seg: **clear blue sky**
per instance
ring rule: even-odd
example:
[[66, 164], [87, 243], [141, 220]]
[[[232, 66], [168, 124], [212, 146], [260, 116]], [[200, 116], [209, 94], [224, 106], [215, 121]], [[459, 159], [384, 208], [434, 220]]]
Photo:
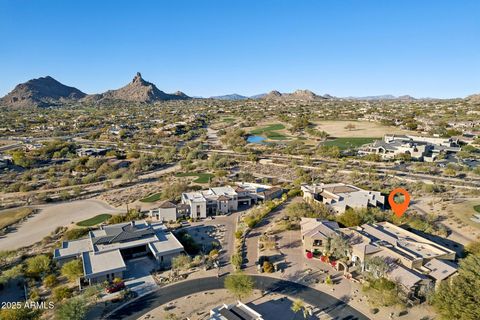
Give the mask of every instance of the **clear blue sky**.
[[406, 0], [379, 0], [281, 1], [174, 0], [166, 1], [94, 1], [0, 0], [0, 96], [6, 94], [18, 83], [41, 76], [50, 75], [65, 84], [74, 86], [87, 93], [96, 93], [122, 86], [131, 80], [137, 71], [166, 92], [181, 90], [190, 95], [205, 96], [233, 93], [252, 95], [276, 89], [285, 93], [302, 87], [320, 94], [327, 93], [338, 96], [388, 94], [409, 94], [419, 97], [462, 97], [480, 91], [480, 1]]

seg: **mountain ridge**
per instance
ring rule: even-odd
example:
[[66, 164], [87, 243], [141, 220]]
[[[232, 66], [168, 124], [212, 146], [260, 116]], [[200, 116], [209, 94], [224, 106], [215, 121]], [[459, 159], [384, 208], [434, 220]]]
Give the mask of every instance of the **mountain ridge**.
[[43, 77], [32, 79], [20, 84], [16, 85], [14, 89], [6, 95], [0, 99], [0, 105], [4, 105], [13, 107], [36, 106], [42, 107], [50, 105], [55, 105], [62, 102], [70, 100], [73, 101], [81, 99], [88, 95], [76, 88], [65, 85], [56, 80], [50, 76]]

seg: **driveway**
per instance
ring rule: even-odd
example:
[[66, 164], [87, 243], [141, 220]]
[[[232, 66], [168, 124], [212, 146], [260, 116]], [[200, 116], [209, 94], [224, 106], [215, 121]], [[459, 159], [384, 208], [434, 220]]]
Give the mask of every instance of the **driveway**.
[[267, 231], [268, 227], [272, 225], [273, 221], [278, 218], [283, 217], [286, 213], [284, 209], [287, 205], [294, 200], [288, 200], [275, 209], [266, 216], [255, 228], [251, 229], [247, 236], [246, 241], [246, 254], [243, 256], [248, 260], [244, 264], [244, 268], [246, 272], [255, 273], [257, 272], [256, 263], [258, 260], [259, 249], [258, 248], [259, 239], [262, 234]]
[[126, 287], [137, 294], [139, 296], [154, 290], [158, 287], [153, 277], [150, 273], [155, 267], [155, 263], [153, 258], [147, 257], [143, 257], [141, 258], [133, 259], [126, 262], [127, 269], [124, 277], [126, 281], [125, 282]]
[[209, 226], [219, 226], [221, 225], [224, 230], [223, 235], [223, 241], [221, 241], [222, 249], [222, 253], [220, 256], [220, 260], [221, 272], [233, 271], [233, 269], [229, 262], [231, 256], [234, 251], [234, 232], [236, 228], [237, 220], [241, 213], [242, 212], [236, 212], [228, 215], [217, 216], [212, 220], [207, 219], [197, 222], [191, 223], [191, 226], [196, 226], [200, 225]]
[[[316, 315], [327, 314], [335, 319], [364, 320], [370, 319], [344, 302], [324, 292], [296, 283], [264, 276], [253, 275], [256, 288], [263, 291], [278, 292], [299, 298], [316, 308]], [[150, 311], [170, 301], [178, 299], [199, 292], [220, 289], [224, 289], [224, 278], [208, 277], [176, 283], [162, 288], [133, 301], [129, 304], [110, 315], [107, 319], [114, 319], [135, 320]], [[89, 317], [89, 319], [97, 319], [94, 317]]]

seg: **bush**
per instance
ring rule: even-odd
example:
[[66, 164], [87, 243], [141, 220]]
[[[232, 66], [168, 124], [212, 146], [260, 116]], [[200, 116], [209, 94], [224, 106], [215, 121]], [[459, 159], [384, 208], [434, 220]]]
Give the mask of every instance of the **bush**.
[[62, 266], [61, 270], [61, 274], [66, 277], [67, 277], [68, 280], [72, 282], [77, 280], [79, 277], [83, 275], [83, 266], [81, 261], [77, 259], [66, 263]]
[[392, 306], [398, 304], [403, 304], [400, 290], [396, 284], [396, 283], [389, 280], [385, 278], [380, 278], [378, 279], [371, 279], [363, 285], [362, 290], [368, 298], [370, 303], [375, 306]]
[[237, 271], [238, 270], [240, 269], [243, 262], [243, 260], [241, 255], [237, 253], [238, 254], [233, 254], [231, 258], [231, 263]]
[[273, 273], [274, 271], [274, 267], [272, 263], [268, 261], [264, 261], [263, 264], [263, 269], [265, 273]]
[[55, 288], [54, 288], [52, 293], [52, 297], [54, 301], [59, 302], [72, 296], [72, 292], [71, 291], [68, 287], [64, 286], [60, 286]]
[[241, 230], [237, 230], [235, 233], [235, 238], [239, 240], [239, 238], [240, 240], [243, 234], [243, 231]]
[[48, 275], [44, 278], [43, 283], [44, 286], [51, 289], [52, 288], [57, 285], [58, 281], [57, 277], [55, 275], [51, 274], [49, 275]]
[[287, 195], [290, 199], [292, 197], [301, 196], [302, 194], [302, 193], [301, 189], [297, 188], [292, 188], [294, 189], [290, 189], [287, 193]]
[[200, 248], [196, 242], [194, 240], [190, 234], [183, 230], [182, 230], [178, 232], [177, 231], [176, 235], [181, 244], [184, 246], [185, 250], [188, 254], [195, 255], [199, 253], [200, 252]]
[[50, 265], [51, 261], [49, 257], [45, 255], [37, 255], [39, 256], [32, 257], [26, 260], [26, 273], [30, 276], [32, 276], [37, 277], [50, 271]]
[[172, 259], [172, 269], [177, 270], [184, 270], [190, 268], [190, 265], [192, 261], [191, 257], [187, 255], [181, 254], [173, 258]]
[[69, 300], [62, 304], [57, 310], [56, 314], [56, 318], [60, 320], [82, 320], [86, 318], [87, 308], [87, 304], [84, 298], [80, 297], [76, 297]]
[[71, 240], [75, 240], [83, 237], [87, 235], [89, 231], [89, 229], [87, 228], [76, 228], [66, 231], [63, 238], [66, 240], [70, 241]]
[[252, 277], [248, 275], [241, 273], [236, 273], [227, 276], [224, 283], [227, 290], [234, 295], [237, 299], [241, 300], [246, 298], [252, 294], [254, 285]]

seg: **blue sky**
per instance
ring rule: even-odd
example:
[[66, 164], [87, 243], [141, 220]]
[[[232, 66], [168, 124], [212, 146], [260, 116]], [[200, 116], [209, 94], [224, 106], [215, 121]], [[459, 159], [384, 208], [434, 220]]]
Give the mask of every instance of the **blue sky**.
[[257, 1], [198, 0], [186, 1], [120, 1], [0, 0], [0, 96], [6, 94], [18, 83], [41, 76], [50, 75], [65, 84], [77, 87], [87, 93], [96, 93], [122, 86], [131, 80], [137, 71], [166, 92], [181, 90], [190, 95], [205, 96], [233, 93], [252, 95], [276, 89], [286, 93], [300, 88], [340, 96], [358, 96], [382, 94], [409, 94], [419, 97], [460, 97], [480, 92], [480, 1], [404, 0], [370, 0], [292, 1], [273, 0]]

